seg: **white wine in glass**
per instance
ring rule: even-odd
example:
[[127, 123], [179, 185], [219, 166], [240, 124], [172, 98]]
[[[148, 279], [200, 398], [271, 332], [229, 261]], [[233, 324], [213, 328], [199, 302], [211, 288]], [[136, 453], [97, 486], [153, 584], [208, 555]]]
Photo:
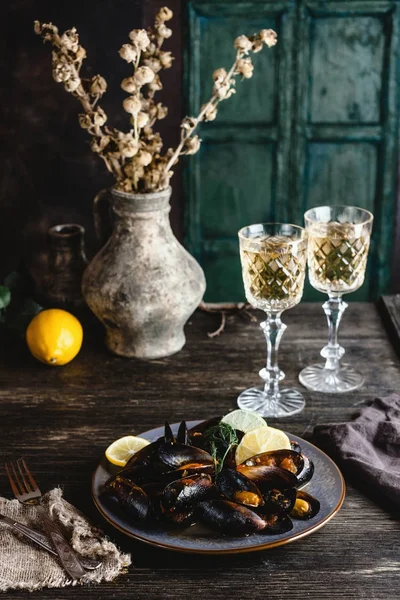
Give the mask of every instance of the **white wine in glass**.
[[267, 343], [267, 365], [259, 373], [265, 384], [245, 390], [238, 396], [238, 407], [254, 411], [266, 417], [280, 417], [293, 415], [301, 411], [305, 404], [304, 398], [298, 390], [290, 388], [280, 389], [279, 382], [285, 375], [279, 370], [277, 356], [280, 340], [286, 327], [281, 320], [281, 313], [299, 303], [303, 292], [306, 264], [306, 234], [303, 228], [288, 224], [264, 223], [245, 227], [239, 231], [240, 252], [244, 285], [247, 300], [255, 307], [265, 311], [268, 319], [260, 325], [265, 335]]
[[328, 294], [329, 298], [323, 307], [327, 317], [329, 329], [329, 344], [322, 349], [321, 354], [326, 360], [325, 364], [314, 364], [302, 370], [299, 377], [301, 383], [310, 390], [332, 393], [351, 391], [361, 386], [364, 378], [351, 367], [339, 363], [345, 351], [338, 343], [338, 328], [343, 312], [348, 306], [342, 299], [343, 294], [354, 292], [361, 287], [364, 281], [372, 227], [373, 215], [364, 209], [348, 206], [324, 206], [309, 210], [305, 214], [306, 229], [308, 236], [308, 263], [310, 284], [319, 291]]

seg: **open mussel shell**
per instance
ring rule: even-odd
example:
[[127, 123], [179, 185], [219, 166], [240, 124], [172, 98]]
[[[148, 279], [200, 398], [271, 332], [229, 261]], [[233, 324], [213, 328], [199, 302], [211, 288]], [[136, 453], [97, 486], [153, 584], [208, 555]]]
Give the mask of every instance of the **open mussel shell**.
[[173, 482], [166, 486], [161, 495], [159, 501], [160, 510], [163, 517], [172, 522], [178, 525], [184, 525], [191, 524], [194, 511], [197, 503], [205, 500], [215, 495], [215, 490], [212, 478], [206, 474], [195, 474], [195, 475], [183, 478]]
[[150, 513], [150, 501], [148, 496], [143, 489], [127, 479], [118, 475], [109, 484], [106, 489], [109, 494], [117, 499], [121, 507], [128, 516], [135, 522], [146, 520]]
[[303, 461], [303, 469], [297, 474], [298, 482], [298, 488], [303, 486], [310, 481], [314, 473], [314, 464], [308, 457], [303, 454], [301, 454]]
[[157, 454], [159, 460], [170, 469], [175, 470], [201, 470], [208, 467], [214, 469], [214, 459], [208, 452], [196, 447], [178, 443], [172, 444], [165, 443], [159, 446]]
[[164, 511], [169, 511], [180, 510], [189, 506], [193, 506], [197, 502], [204, 500], [212, 495], [214, 490], [212, 478], [207, 474], [195, 474], [192, 476], [186, 477], [175, 481], [166, 486], [162, 494], [161, 503]]
[[274, 488], [271, 490], [265, 491], [263, 498], [264, 498], [264, 505], [259, 509], [260, 514], [277, 515], [284, 515], [289, 513], [294, 507], [296, 500], [296, 494], [297, 490], [294, 488], [290, 488], [282, 490]]
[[281, 449], [283, 450], [270, 451], [258, 454], [248, 459], [242, 463], [245, 466], [266, 466], [279, 467], [288, 471], [296, 475], [302, 471], [304, 467], [304, 461], [302, 455], [292, 450]]
[[304, 486], [312, 478], [314, 471], [314, 466], [311, 460], [303, 454], [293, 450], [282, 449], [258, 454], [246, 460], [241, 466], [275, 466], [286, 470], [296, 475], [298, 481], [296, 485], [298, 487]]
[[267, 524], [266, 520], [252, 510], [242, 505], [222, 499], [213, 500], [202, 502], [197, 505], [195, 513], [199, 521], [210, 528], [225, 534], [236, 535], [245, 535], [257, 532], [263, 530]]
[[292, 473], [279, 467], [263, 466], [252, 466], [238, 465], [237, 471], [255, 483], [263, 494], [273, 489], [284, 490], [296, 487], [298, 483], [297, 477]]
[[296, 502], [290, 513], [292, 517], [297, 519], [306, 520], [313, 518], [319, 512], [320, 508], [320, 502], [315, 498], [308, 493], [302, 490], [297, 490]]
[[223, 469], [217, 476], [215, 482], [218, 489], [225, 498], [231, 501], [248, 507], [255, 508], [264, 505], [264, 500], [262, 495], [256, 484], [237, 471], [232, 469]]

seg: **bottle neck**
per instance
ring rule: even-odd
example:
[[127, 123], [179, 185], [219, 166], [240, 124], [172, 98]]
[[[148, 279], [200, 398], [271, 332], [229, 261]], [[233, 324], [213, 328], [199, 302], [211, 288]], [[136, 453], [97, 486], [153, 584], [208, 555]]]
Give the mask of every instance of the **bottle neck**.
[[171, 188], [158, 192], [153, 192], [145, 194], [134, 194], [112, 190], [112, 196], [113, 200], [112, 207], [116, 217], [125, 220], [130, 220], [159, 218], [159, 215], [168, 215], [170, 211], [170, 204]]
[[66, 224], [52, 227], [49, 231], [48, 236], [49, 254], [51, 263], [56, 267], [65, 265], [73, 261], [82, 260], [86, 260], [84, 250], [84, 235], [85, 231], [82, 226], [75, 224]]

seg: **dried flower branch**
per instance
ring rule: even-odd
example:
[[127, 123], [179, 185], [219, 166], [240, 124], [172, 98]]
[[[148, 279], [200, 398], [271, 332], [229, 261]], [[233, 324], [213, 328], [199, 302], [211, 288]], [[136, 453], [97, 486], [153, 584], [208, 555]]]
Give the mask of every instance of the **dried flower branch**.
[[166, 172], [168, 172], [182, 154], [195, 154], [200, 147], [201, 140], [197, 136], [193, 136], [194, 131], [200, 122], [205, 121], [211, 121], [215, 119], [217, 114], [217, 107], [220, 102], [227, 99], [233, 95], [236, 91], [234, 87], [236, 83], [235, 78], [238, 75], [242, 75], [242, 79], [247, 79], [252, 77], [254, 67], [250, 58], [245, 56], [250, 52], [257, 52], [261, 50], [264, 43], [269, 47], [274, 46], [277, 42], [277, 35], [274, 30], [269, 29], [260, 31], [259, 33], [249, 37], [242, 35], [236, 38], [234, 45], [237, 52], [235, 61], [228, 73], [224, 68], [220, 68], [214, 71], [213, 76], [214, 83], [212, 96], [207, 103], [203, 105], [199, 114], [196, 118], [186, 117], [181, 124], [181, 139], [180, 143], [173, 153], [166, 167]]
[[84, 112], [79, 114], [79, 125], [92, 136], [91, 149], [101, 157], [116, 180], [115, 188], [129, 192], [143, 192], [158, 191], [167, 188], [173, 173], [172, 168], [178, 161], [180, 156], [194, 154], [200, 149], [201, 141], [194, 131], [202, 121], [212, 121], [216, 118], [218, 104], [235, 94], [236, 77], [240, 75], [244, 80], [252, 77], [254, 68], [248, 53], [258, 52], [266, 45], [270, 47], [276, 45], [277, 37], [273, 29], [263, 30], [249, 37], [242, 35], [235, 39], [236, 59], [228, 72], [222, 67], [213, 73], [213, 89], [211, 98], [203, 105], [197, 117], [185, 117], [182, 122], [180, 143], [175, 150], [170, 148], [162, 155], [162, 137], [153, 130], [155, 123], [167, 116], [168, 110], [162, 103], [155, 103], [155, 93], [163, 88], [159, 72], [171, 67], [173, 59], [171, 52], [162, 50], [163, 42], [172, 35], [172, 30], [165, 24], [173, 18], [173, 12], [164, 6], [156, 14], [154, 26], [148, 30], [136, 29], [129, 32], [129, 43], [123, 44], [119, 51], [120, 57], [133, 67], [133, 73], [122, 81], [121, 86], [128, 95], [123, 102], [123, 107], [129, 116], [131, 129], [125, 133], [106, 125], [107, 115], [98, 103], [108, 87], [103, 76], [97, 75], [88, 80], [81, 78], [80, 72], [86, 52], [79, 42], [79, 37], [74, 27], [60, 35], [57, 27], [52, 24], [42, 24], [35, 20], [34, 31], [52, 44], [53, 78], [80, 101]]

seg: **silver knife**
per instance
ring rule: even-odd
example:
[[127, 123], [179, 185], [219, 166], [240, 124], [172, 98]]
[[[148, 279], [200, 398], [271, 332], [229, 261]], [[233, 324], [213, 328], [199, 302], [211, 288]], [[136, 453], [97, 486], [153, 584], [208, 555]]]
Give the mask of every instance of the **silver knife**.
[[[0, 520], [6, 523], [38, 545], [54, 555], [58, 557], [57, 553], [53, 548], [52, 544], [47, 536], [15, 520], [0, 513]], [[100, 561], [83, 556], [79, 554], [78, 556], [81, 563], [84, 568], [90, 570], [96, 570], [103, 564]]]

